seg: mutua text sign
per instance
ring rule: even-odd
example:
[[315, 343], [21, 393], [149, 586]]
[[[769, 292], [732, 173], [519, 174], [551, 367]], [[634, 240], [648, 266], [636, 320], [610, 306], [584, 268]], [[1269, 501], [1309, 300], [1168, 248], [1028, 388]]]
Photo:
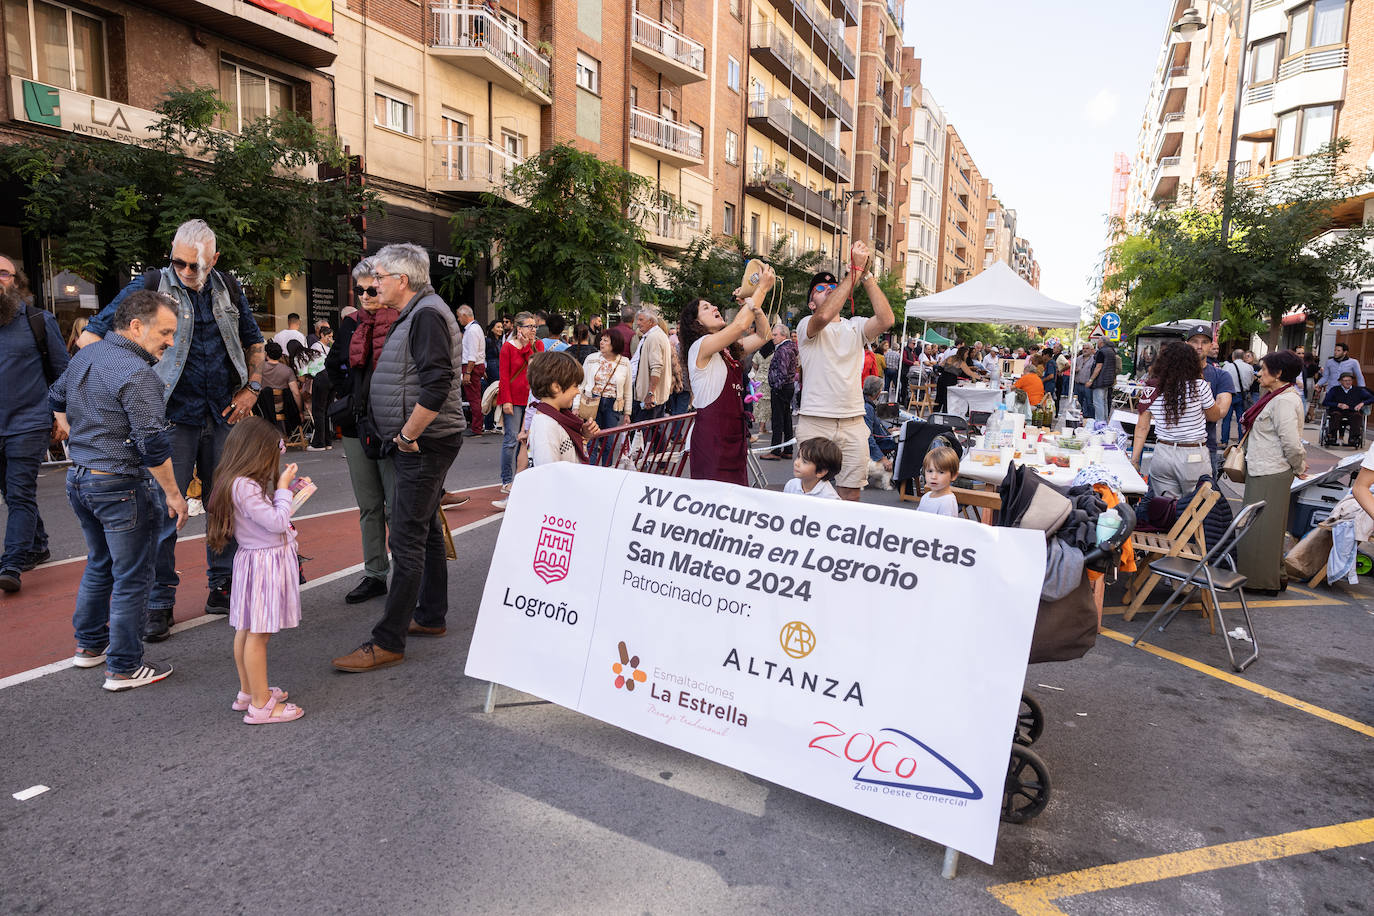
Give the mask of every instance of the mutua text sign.
[[508, 502], [495, 555], [505, 558], [488, 576], [465, 673], [498, 682], [992, 861], [1004, 782], [1045, 562], [1044, 535], [904, 510], [562, 463], [522, 472]]
[[10, 76], [11, 111], [15, 119], [96, 138], [126, 143], [137, 143], [157, 137], [156, 127], [161, 117], [155, 112], [18, 77]]

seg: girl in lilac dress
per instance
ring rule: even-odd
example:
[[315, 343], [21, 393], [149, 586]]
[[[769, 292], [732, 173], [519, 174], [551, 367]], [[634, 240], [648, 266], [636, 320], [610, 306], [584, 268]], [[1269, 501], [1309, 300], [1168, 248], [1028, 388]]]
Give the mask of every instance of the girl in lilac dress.
[[207, 541], [214, 550], [222, 550], [233, 538], [236, 542], [230, 600], [230, 625], [235, 629], [234, 654], [241, 687], [232, 708], [243, 712], [247, 724], [275, 724], [299, 719], [305, 711], [295, 704], [284, 702], [288, 695], [283, 689], [268, 686], [266, 648], [272, 633], [300, 624], [299, 572], [295, 530], [290, 521], [297, 464], [279, 465], [286, 448], [277, 427], [260, 418], [251, 417], [236, 423], [226, 441], [208, 507]]

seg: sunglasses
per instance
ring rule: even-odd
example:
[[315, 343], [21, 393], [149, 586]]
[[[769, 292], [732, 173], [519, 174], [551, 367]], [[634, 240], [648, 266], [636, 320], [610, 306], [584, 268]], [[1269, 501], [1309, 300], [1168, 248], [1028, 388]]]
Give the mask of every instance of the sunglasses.
[[828, 292], [836, 289], [838, 284], [834, 283], [819, 283], [814, 288], [815, 291]]
[[204, 265], [197, 262], [187, 262], [178, 258], [169, 258], [169, 263], [178, 271], [184, 271], [188, 270], [195, 273], [199, 273]]
[[355, 286], [354, 289], [355, 294], [359, 297], [375, 297], [378, 293], [378, 289], [375, 285], [370, 287]]

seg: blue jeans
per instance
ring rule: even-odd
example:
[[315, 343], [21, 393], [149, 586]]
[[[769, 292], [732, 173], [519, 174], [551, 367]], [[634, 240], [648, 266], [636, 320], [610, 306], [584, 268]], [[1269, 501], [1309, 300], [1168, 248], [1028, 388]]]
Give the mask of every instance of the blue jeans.
[[167, 512], [163, 491], [149, 475], [103, 475], [75, 466], [67, 474], [67, 496], [85, 537], [88, 555], [77, 596], [73, 625], [78, 646], [96, 651], [108, 645], [107, 670], [116, 674], [134, 672], [142, 663], [142, 639], [153, 578], [153, 560]]
[[[200, 427], [175, 423], [171, 430], [173, 472], [178, 488], [184, 496], [193, 477], [198, 474], [202, 487], [202, 501], [207, 503], [214, 487], [214, 471], [222, 454], [229, 427], [217, 424]], [[164, 518], [156, 560], [155, 582], [149, 602], [150, 607], [165, 611], [174, 607], [179, 576], [176, 570], [175, 549], [178, 534], [175, 518]], [[238, 546], [232, 537], [223, 551], [214, 551], [206, 546], [208, 583], [211, 588], [228, 586], [231, 578], [233, 558]]]
[[39, 516], [36, 498], [36, 483], [44, 452], [49, 443], [50, 429], [0, 436], [0, 472], [7, 510], [4, 550], [0, 560], [0, 570], [19, 571], [29, 554], [46, 547], [47, 538]]
[[503, 485], [512, 483], [514, 475], [514, 462], [517, 450], [517, 438], [521, 430], [526, 407], [522, 405], [512, 405], [512, 414], [506, 414], [502, 411], [501, 416], [503, 423], [503, 437], [501, 457], [501, 479]]
[[1092, 401], [1089, 390], [1085, 384], [1081, 383], [1075, 382], [1073, 388], [1074, 395], [1077, 400], [1080, 409], [1085, 418], [1094, 418]]
[[1105, 421], [1110, 420], [1110, 401], [1112, 389], [1109, 387], [1091, 388], [1093, 408], [1093, 419]]
[[1229, 409], [1220, 422], [1220, 444], [1224, 446], [1230, 439], [1231, 424], [1234, 417], [1239, 434], [1241, 419], [1248, 405], [1240, 395], [1233, 395], [1232, 403]]

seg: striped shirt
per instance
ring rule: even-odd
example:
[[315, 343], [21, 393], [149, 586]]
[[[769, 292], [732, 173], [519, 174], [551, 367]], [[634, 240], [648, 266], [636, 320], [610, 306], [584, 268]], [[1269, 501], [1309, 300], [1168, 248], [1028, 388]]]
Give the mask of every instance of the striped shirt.
[[1143, 388], [1140, 403], [1140, 412], [1150, 412], [1157, 438], [1171, 442], [1205, 442], [1207, 435], [1207, 424], [1203, 412], [1215, 402], [1210, 386], [1204, 379], [1196, 379], [1190, 383], [1190, 388], [1176, 423], [1171, 425], [1166, 421], [1164, 404], [1154, 404], [1159, 390], [1151, 385]]
[[170, 458], [171, 444], [163, 401], [164, 385], [151, 367], [158, 361], [142, 347], [112, 330], [105, 338], [78, 351], [63, 374], [49, 389], [49, 401], [53, 411], [66, 412], [70, 426], [69, 453], [74, 465], [120, 475], [141, 475], [144, 467], [157, 467]]

